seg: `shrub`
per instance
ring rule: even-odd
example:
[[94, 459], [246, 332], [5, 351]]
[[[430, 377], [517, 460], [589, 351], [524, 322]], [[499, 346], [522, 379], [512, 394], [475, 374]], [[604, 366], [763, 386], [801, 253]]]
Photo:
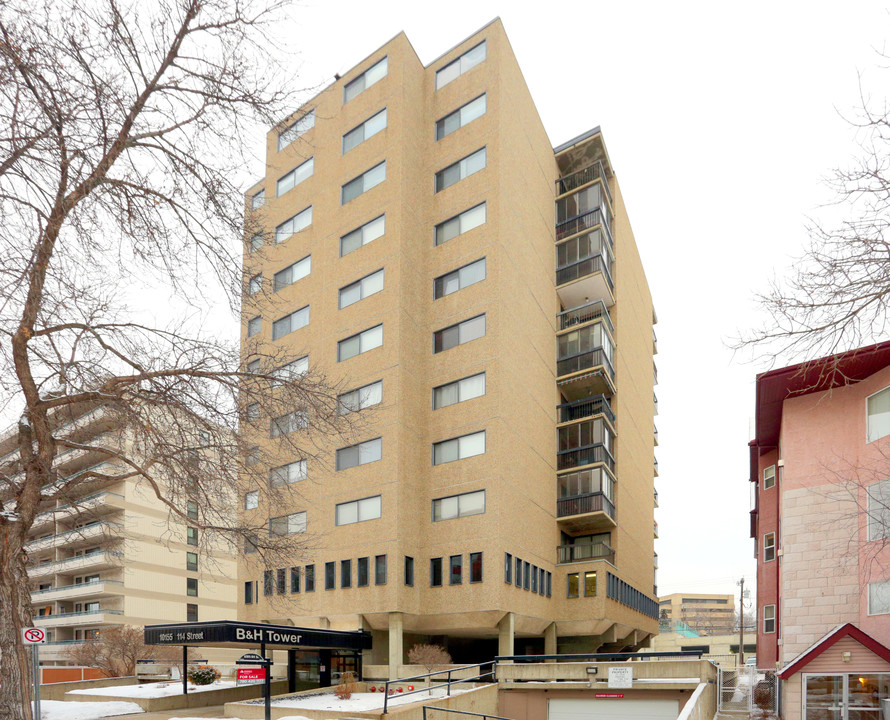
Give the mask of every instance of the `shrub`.
[[215, 668], [211, 666], [203, 665], [188, 671], [188, 679], [195, 685], [208, 685], [216, 681], [221, 677], [221, 673]]
[[353, 673], [349, 672], [346, 672], [342, 675], [340, 684], [337, 687], [335, 692], [338, 699], [345, 700], [350, 699], [355, 687], [355, 679]]

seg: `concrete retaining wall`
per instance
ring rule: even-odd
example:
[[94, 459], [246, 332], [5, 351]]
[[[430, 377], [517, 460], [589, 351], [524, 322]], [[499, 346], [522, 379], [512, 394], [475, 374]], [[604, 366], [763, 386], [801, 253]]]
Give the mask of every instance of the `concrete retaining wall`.
[[48, 684], [41, 684], [41, 699], [52, 700], [68, 700], [77, 696], [65, 697], [65, 693], [71, 690], [75, 690], [137, 684], [137, 679], [134, 677], [121, 677], [119, 678], [105, 678], [93, 680], [84, 680], [65, 682], [55, 682]]
[[[145, 712], [153, 712], [191, 708], [197, 708], [217, 705], [262, 697], [263, 691], [263, 684], [255, 684], [238, 687], [176, 695], [158, 698], [137, 698], [114, 696], [81, 694], [65, 696], [61, 699], [85, 702], [120, 701], [137, 703]], [[273, 680], [271, 684], [273, 696], [287, 693], [287, 681]]]

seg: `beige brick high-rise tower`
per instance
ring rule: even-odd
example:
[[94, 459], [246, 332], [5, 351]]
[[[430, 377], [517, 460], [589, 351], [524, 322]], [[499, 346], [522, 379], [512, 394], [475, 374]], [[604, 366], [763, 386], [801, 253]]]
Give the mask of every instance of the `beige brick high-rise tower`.
[[367, 428], [351, 447], [329, 447], [325, 463], [290, 456], [268, 435], [261, 441], [276, 459], [269, 481], [300, 483], [300, 500], [291, 507], [268, 508], [245, 496], [245, 512], [270, 516], [270, 532], [309, 532], [318, 548], [286, 568], [264, 567], [251, 554], [242, 558], [242, 618], [344, 629], [369, 628], [375, 639], [370, 662], [399, 666], [412, 643], [429, 639], [447, 645], [456, 662], [502, 654], [637, 649], [658, 629], [653, 554], [654, 345], [652, 301], [616, 177], [598, 127], [554, 149], [548, 139], [501, 24], [497, 19], [425, 67], [401, 33], [307, 103], [267, 137], [267, 175], [249, 191], [249, 206], [266, 230], [248, 240], [244, 258], [248, 277], [243, 333], [246, 364], [255, 343], [284, 347], [357, 391], [343, 398], [344, 406], [369, 413]]

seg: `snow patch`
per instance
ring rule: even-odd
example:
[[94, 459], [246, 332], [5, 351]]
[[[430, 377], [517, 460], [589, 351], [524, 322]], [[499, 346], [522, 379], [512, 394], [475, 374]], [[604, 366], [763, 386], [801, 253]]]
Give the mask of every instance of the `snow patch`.
[[143, 713], [143, 709], [138, 704], [130, 702], [93, 702], [59, 701], [41, 700], [41, 720], [94, 720], [117, 715]]
[[[176, 682], [167, 682], [107, 687], [90, 689], [71, 690], [65, 694], [95, 695], [101, 696], [124, 697], [157, 698], [173, 696], [182, 694], [182, 684], [180, 680]], [[188, 683], [188, 692], [193, 693], [232, 688], [236, 686], [235, 681], [229, 680], [225, 681], [217, 681], [208, 685], [198, 686]]]

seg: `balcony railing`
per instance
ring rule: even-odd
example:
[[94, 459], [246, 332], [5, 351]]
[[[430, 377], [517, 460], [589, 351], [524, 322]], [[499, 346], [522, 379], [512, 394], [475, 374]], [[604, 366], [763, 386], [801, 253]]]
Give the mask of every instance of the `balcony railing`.
[[557, 502], [557, 517], [563, 517], [586, 514], [596, 512], [605, 512], [610, 518], [614, 519], [615, 515], [615, 508], [613, 502], [601, 492], [569, 497], [559, 498]]
[[655, 569], [658, 569], [658, 554], [654, 552], [653, 560], [653, 564]]
[[658, 525], [657, 521], [654, 521], [654, 538], [658, 538], [659, 537], [658, 530]]
[[598, 161], [587, 167], [563, 177], [559, 178], [556, 182], [556, 194], [561, 195], [572, 191], [582, 186], [599, 179], [604, 187], [610, 203], [612, 203], [612, 197], [611, 193], [602, 162]]
[[654, 489], [653, 491], [654, 507], [659, 507], [658, 498], [659, 498], [657, 490]]
[[614, 563], [614, 550], [606, 543], [579, 543], [574, 544], [558, 546], [558, 563], [569, 563], [590, 560], [605, 560]]
[[558, 314], [559, 326], [560, 331], [568, 329], [578, 325], [597, 320], [601, 320], [612, 334], [614, 329], [608, 310], [605, 305], [600, 299], [595, 301], [566, 310]]
[[80, 510], [86, 510], [91, 508], [87, 505], [92, 501], [104, 496], [114, 497], [123, 500], [124, 496], [118, 493], [107, 491], [102, 491], [87, 496], [75, 502], [70, 503], [39, 513], [35, 518], [35, 525], [38, 521], [42, 521], [55, 514], [73, 508]]
[[93, 559], [97, 559], [101, 556], [122, 557], [124, 552], [100, 549], [93, 552], [90, 552], [60, 560], [52, 560], [37, 564], [28, 566], [28, 572], [31, 573], [52, 566], [58, 566], [53, 572], [65, 572], [64, 568], [82, 563], [89, 565], [89, 561]]
[[611, 229], [606, 221], [606, 217], [600, 208], [596, 209], [575, 217], [566, 220], [556, 225], [556, 239], [557, 241], [580, 232], [600, 226], [604, 227], [610, 244], [614, 244], [611, 232]]
[[61, 613], [35, 616], [34, 621], [38, 624], [42, 621], [63, 618], [79, 617], [84, 616], [104, 614], [119, 615], [123, 614], [123, 610], [109, 609], [98, 609], [88, 611], [68, 613]]
[[557, 269], [556, 274], [556, 285], [559, 286], [585, 276], [591, 275], [599, 272], [603, 273], [610, 290], [614, 292], [614, 285], [610, 269], [604, 260], [602, 254], [597, 254]]
[[603, 414], [613, 425], [615, 422], [615, 414], [611, 407], [609, 399], [604, 395], [598, 395], [567, 403], [562, 404], [558, 406], [560, 423], [569, 422], [600, 414]]
[[58, 541], [65, 539], [77, 539], [92, 540], [99, 539], [109, 530], [113, 530], [122, 531], [124, 526], [118, 523], [105, 521], [95, 523], [56, 534], [34, 539], [25, 544], [25, 548], [32, 552], [36, 549], [46, 546], [46, 547], [55, 546]]
[[608, 450], [602, 443], [581, 448], [560, 451], [557, 456], [557, 469], [561, 470], [599, 463], [603, 463], [610, 470], [614, 472], [614, 458]]
[[602, 347], [574, 355], [559, 359], [557, 363], [557, 376], [560, 377], [584, 370], [591, 369], [600, 366], [604, 367], [610, 379], [614, 380], [614, 369], [611, 361]]

